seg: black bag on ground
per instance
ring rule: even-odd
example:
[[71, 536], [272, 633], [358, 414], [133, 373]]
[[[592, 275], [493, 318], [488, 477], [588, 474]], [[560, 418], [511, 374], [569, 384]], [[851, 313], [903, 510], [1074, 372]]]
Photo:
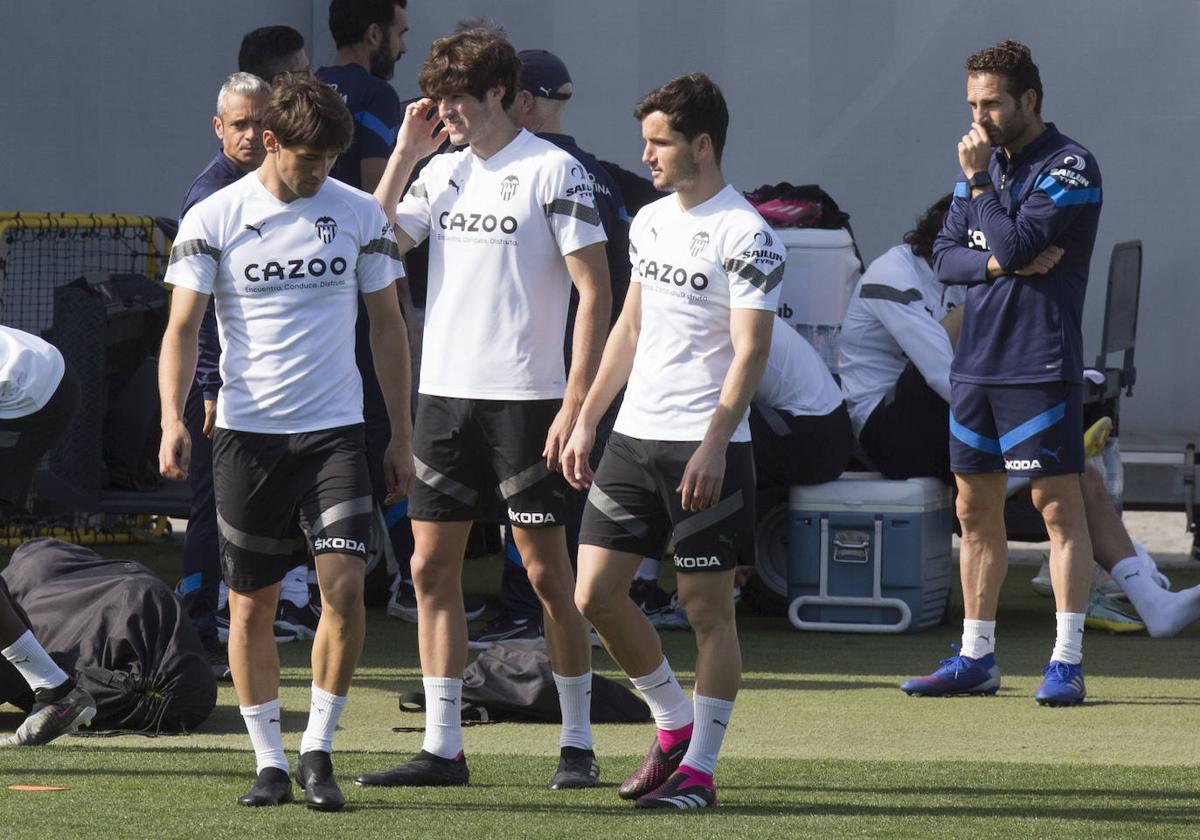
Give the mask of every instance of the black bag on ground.
[[[98, 703], [92, 730], [116, 730], [149, 734], [188, 732], [206, 719], [216, 704], [216, 682], [201, 643], [171, 588], [141, 564], [130, 561], [105, 559], [89, 549], [53, 539], [27, 541], [15, 551], [3, 576], [40, 643], [64, 670], [73, 674]], [[26, 686], [22, 696], [8, 700], [27, 709], [33, 704], [33, 696]], [[0, 675], [0, 685], [10, 681]]]
[[[542, 722], [561, 723], [561, 712], [549, 658], [543, 649], [496, 644], [482, 652], [466, 669], [463, 676], [462, 715], [464, 721], [489, 722]], [[643, 723], [652, 720], [648, 706], [623, 685], [600, 675], [593, 675], [591, 710], [591, 723]], [[418, 693], [408, 693], [401, 696], [401, 708], [405, 711], [420, 711], [424, 709], [424, 696]]]

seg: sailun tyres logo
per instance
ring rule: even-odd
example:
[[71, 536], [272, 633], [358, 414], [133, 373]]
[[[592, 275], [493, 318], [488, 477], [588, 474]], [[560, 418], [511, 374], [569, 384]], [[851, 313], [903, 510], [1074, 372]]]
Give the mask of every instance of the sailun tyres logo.
[[336, 236], [337, 232], [337, 223], [332, 217], [326, 216], [322, 216], [317, 219], [315, 223], [316, 234], [323, 243], [328, 244], [332, 242]]
[[519, 179], [514, 175], [509, 175], [502, 180], [500, 187], [500, 195], [503, 200], [508, 201], [514, 196], [519, 185]]

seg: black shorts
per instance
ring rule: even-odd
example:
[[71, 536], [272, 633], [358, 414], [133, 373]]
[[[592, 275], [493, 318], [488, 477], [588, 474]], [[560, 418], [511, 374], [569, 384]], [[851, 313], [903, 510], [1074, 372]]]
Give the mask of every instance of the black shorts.
[[797, 415], [752, 405], [749, 419], [758, 485], [765, 488], [824, 483], [837, 479], [845, 469], [851, 457], [853, 446], [853, 432], [848, 410], [843, 403], [827, 415]]
[[910, 362], [904, 369], [895, 384], [870, 414], [859, 435], [860, 444], [873, 465], [887, 478], [897, 480], [919, 477], [935, 477], [950, 485], [953, 481], [950, 467], [949, 404], [930, 387], [917, 367]]
[[76, 375], [68, 363], [58, 386], [45, 405], [38, 411], [20, 418], [0, 419], [0, 502], [19, 507], [24, 504], [25, 496], [40, 460], [58, 440], [66, 429], [75, 413], [80, 401], [80, 389]]
[[726, 470], [718, 504], [700, 512], [684, 511], [677, 490], [688, 460], [699, 446], [699, 442], [650, 441], [612, 433], [588, 495], [580, 531], [579, 543], [655, 558], [670, 550], [678, 572], [733, 570], [740, 554], [746, 556], [753, 539], [755, 488], [753, 454], [750, 442], [728, 444], [726, 459]]
[[213, 442], [214, 478], [221, 564], [226, 584], [233, 590], [247, 593], [281, 581], [289, 569], [306, 562], [309, 551], [315, 556], [334, 552], [366, 558], [373, 508], [362, 424], [320, 431], [294, 434], [266, 434], [216, 429]]
[[476, 520], [494, 509], [498, 500], [503, 500], [506, 511], [505, 519], [513, 526], [527, 528], [559, 527], [565, 524], [567, 485], [561, 475], [548, 469], [543, 454], [547, 434], [561, 404], [558, 400], [509, 401], [465, 399], [423, 394], [419, 396], [414, 431], [414, 453], [416, 478], [409, 502], [410, 519], [447, 522]]
[[1010, 475], [1031, 477], [1082, 473], [1084, 469], [1082, 402], [1082, 384], [1073, 382], [1049, 382], [996, 385], [953, 382], [951, 386], [950, 453], [952, 469], [957, 474], [978, 474], [1006, 472]]

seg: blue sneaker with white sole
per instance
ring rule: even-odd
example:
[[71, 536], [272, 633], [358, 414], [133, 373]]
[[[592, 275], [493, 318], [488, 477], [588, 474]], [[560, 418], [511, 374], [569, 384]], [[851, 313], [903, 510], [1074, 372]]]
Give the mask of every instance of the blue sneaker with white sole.
[[1000, 686], [1000, 672], [996, 664], [994, 654], [990, 653], [978, 659], [957, 655], [940, 661], [940, 667], [932, 674], [907, 680], [899, 688], [910, 696], [918, 696], [995, 695]]
[[1087, 695], [1081, 665], [1071, 664], [1052, 659], [1043, 671], [1044, 679], [1034, 697], [1039, 705], [1056, 707], [1081, 705]]

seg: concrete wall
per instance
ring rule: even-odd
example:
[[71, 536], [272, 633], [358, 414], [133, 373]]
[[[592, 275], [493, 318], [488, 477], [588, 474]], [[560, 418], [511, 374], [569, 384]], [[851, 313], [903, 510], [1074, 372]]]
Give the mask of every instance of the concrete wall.
[[[943, 0], [674, 0], [410, 0], [409, 54], [398, 66], [394, 85], [403, 98], [416, 95], [415, 74], [432, 38], [450, 31], [459, 16], [487, 14], [505, 26], [515, 46], [551, 48], [568, 62], [578, 89], [567, 123], [591, 152], [639, 171], [640, 139], [630, 111], [639, 95], [677, 73], [703, 69], [722, 84], [733, 112], [725, 174], [742, 189], [774, 181], [820, 182], [849, 213], [868, 260], [896, 242], [922, 208], [952, 185], [956, 167], [955, 144], [968, 125], [962, 61], [971, 50], [1009, 36], [1030, 44], [1046, 85], [1045, 115], [1097, 154], [1105, 178], [1105, 206], [1086, 314], [1088, 356], [1097, 348], [1108, 254], [1114, 241], [1140, 237], [1146, 245], [1136, 392], [1123, 406], [1123, 446], [1166, 446], [1200, 438], [1200, 346], [1194, 325], [1200, 306], [1200, 287], [1190, 278], [1195, 222], [1190, 209], [1197, 180], [1192, 162], [1200, 114], [1200, 65], [1193, 46], [1200, 40], [1200, 3], [1190, 0], [1131, 3], [1120, 0], [1009, 0], [1000, 4]], [[175, 214], [186, 186], [215, 150], [208, 124], [220, 80], [233, 68], [241, 33], [267, 23], [289, 23], [305, 34], [317, 65], [333, 57], [324, 0], [186, 3], [121, 0], [90, 4], [43, 0], [0, 4], [0, 63], [6, 79], [0, 147], [8, 164], [0, 174], [0, 208]]]

